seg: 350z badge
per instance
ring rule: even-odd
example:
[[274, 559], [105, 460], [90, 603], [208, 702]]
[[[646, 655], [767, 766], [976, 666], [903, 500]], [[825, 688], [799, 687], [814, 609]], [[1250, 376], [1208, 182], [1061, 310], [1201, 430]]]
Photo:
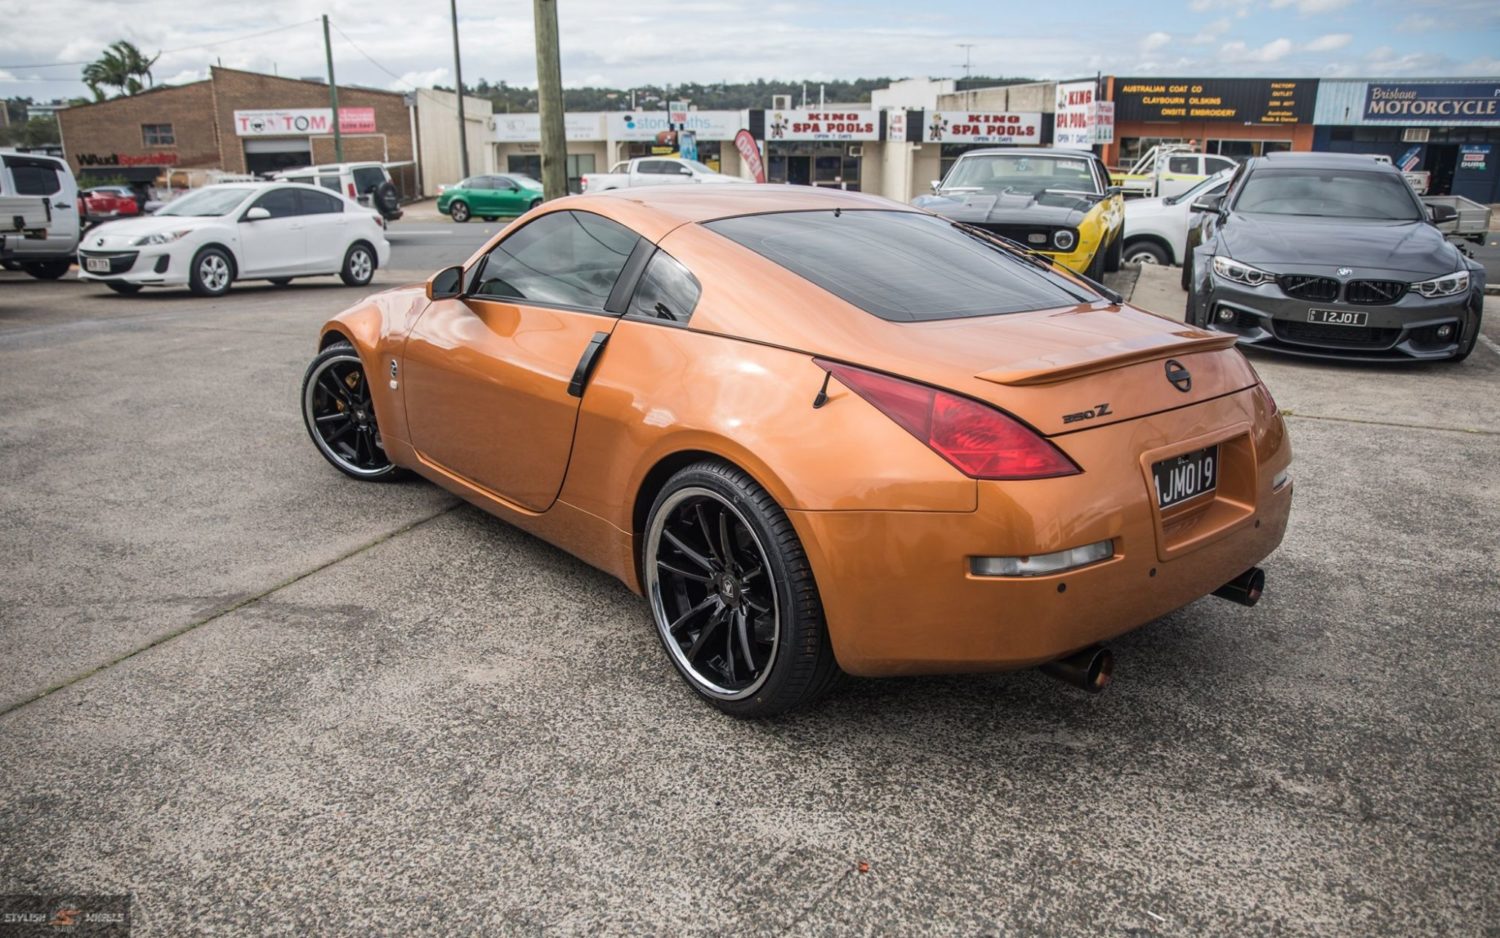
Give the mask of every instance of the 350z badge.
[[1092, 409], [1064, 415], [1063, 420], [1064, 424], [1068, 424], [1112, 414], [1109, 403], [1105, 402], [1094, 405]]

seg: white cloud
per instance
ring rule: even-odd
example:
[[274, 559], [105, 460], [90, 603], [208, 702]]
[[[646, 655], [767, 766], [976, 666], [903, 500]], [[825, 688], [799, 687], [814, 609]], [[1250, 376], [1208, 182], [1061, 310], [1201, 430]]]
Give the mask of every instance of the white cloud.
[[[439, 84], [451, 86], [452, 82], [450, 71], [447, 67], [438, 67], [423, 71], [409, 71], [402, 74], [399, 79], [388, 83], [387, 88], [391, 90], [408, 91], [414, 88], [429, 88]], [[469, 86], [472, 82], [466, 80], [465, 85]]]
[[1142, 51], [1148, 53], [1161, 48], [1167, 45], [1171, 42], [1172, 38], [1170, 34], [1158, 31], [1150, 33], [1143, 38], [1140, 43], [1140, 47]]
[[1349, 6], [1353, 0], [1271, 0], [1271, 8], [1278, 9], [1295, 6], [1300, 14], [1305, 16], [1332, 12]]
[[1349, 45], [1353, 39], [1352, 33], [1334, 33], [1321, 36], [1305, 44], [1302, 48], [1307, 52], [1327, 52], [1341, 49]]
[[1231, 29], [1232, 24], [1229, 18], [1221, 18], [1206, 25], [1188, 41], [1191, 43], [1200, 45], [1213, 43], [1217, 41]]
[[1292, 52], [1293, 44], [1288, 38], [1277, 38], [1257, 48], [1250, 48], [1242, 41], [1229, 42], [1220, 47], [1220, 57], [1228, 63], [1271, 63], [1279, 61]]
[[1396, 27], [1396, 31], [1400, 33], [1419, 33], [1426, 32], [1436, 29], [1439, 25], [1438, 19], [1424, 14], [1413, 14], [1402, 20]]

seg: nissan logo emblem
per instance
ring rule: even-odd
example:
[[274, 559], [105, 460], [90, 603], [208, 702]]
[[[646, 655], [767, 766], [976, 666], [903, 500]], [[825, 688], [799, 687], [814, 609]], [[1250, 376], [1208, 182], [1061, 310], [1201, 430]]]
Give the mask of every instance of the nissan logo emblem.
[[1178, 390], [1185, 393], [1190, 391], [1192, 386], [1192, 380], [1190, 372], [1177, 360], [1168, 360], [1165, 364], [1165, 374], [1168, 381]]

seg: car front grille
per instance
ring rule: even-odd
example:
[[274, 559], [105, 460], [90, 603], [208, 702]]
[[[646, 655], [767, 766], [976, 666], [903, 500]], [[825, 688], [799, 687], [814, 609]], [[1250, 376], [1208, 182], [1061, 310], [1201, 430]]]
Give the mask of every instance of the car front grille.
[[129, 271], [140, 253], [136, 251], [122, 251], [116, 252], [97, 251], [93, 252], [80, 252], [80, 266], [87, 272], [98, 274], [100, 271], [88, 271], [86, 258], [106, 258], [109, 262], [109, 274], [119, 274]]
[[1340, 286], [1338, 281], [1330, 278], [1306, 275], [1282, 275], [1276, 279], [1283, 292], [1294, 298], [1322, 302], [1330, 302], [1338, 299]]
[[1030, 250], [1046, 250], [1052, 248], [1052, 236], [1055, 229], [1047, 226], [1003, 224], [980, 223], [972, 226], [988, 233], [1011, 240]]
[[1288, 341], [1309, 344], [1356, 348], [1387, 348], [1394, 344], [1400, 333], [1400, 329], [1392, 328], [1339, 326], [1326, 324], [1273, 320], [1277, 336]]
[[1382, 305], [1394, 303], [1401, 299], [1407, 291], [1408, 284], [1401, 281], [1379, 280], [1354, 280], [1347, 283], [1345, 290], [1346, 301], [1353, 304], [1368, 305]]

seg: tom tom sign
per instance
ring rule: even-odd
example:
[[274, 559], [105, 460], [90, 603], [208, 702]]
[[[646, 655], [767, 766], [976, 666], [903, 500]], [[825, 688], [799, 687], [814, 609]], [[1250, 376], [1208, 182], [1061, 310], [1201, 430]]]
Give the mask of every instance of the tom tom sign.
[[[234, 110], [234, 125], [237, 136], [303, 136], [332, 134], [331, 108], [302, 108], [296, 109]], [[376, 131], [375, 108], [353, 107], [340, 107], [339, 112], [339, 132], [349, 134], [372, 133]]]

